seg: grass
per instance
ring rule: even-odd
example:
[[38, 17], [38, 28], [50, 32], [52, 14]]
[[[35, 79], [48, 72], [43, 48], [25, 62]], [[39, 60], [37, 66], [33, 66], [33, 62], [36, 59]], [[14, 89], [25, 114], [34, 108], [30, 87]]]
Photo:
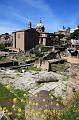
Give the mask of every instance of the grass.
[[47, 52], [51, 50], [52, 50], [53, 47], [42, 47], [41, 50], [43, 52]]
[[[27, 97], [28, 99], [28, 91], [25, 91], [17, 89], [13, 89], [12, 86], [8, 85], [4, 85], [0, 84], [0, 110], [3, 109], [1, 110], [5, 110], [6, 115], [11, 119], [9, 120], [17, 118], [19, 120], [23, 120], [24, 118], [24, 113]], [[5, 118], [2, 118], [2, 120], [5, 120]]]
[[63, 71], [68, 67], [66, 63], [62, 64], [58, 63], [60, 64], [52, 64], [51, 67], [52, 71]]
[[[33, 115], [40, 120], [79, 120], [79, 93], [74, 93], [74, 94], [71, 99], [67, 105], [61, 108], [60, 106], [61, 104], [63, 105], [61, 101], [62, 101], [62, 99], [57, 97], [55, 97], [51, 94], [47, 95], [49, 94], [44, 93], [43, 95], [41, 94], [37, 94], [39, 93], [35, 94], [35, 96], [31, 96], [33, 97], [29, 99], [28, 105], [29, 105], [26, 111], [26, 117], [27, 119], [25, 120], [32, 120], [27, 118], [30, 118], [28, 117], [33, 118]], [[44, 119], [41, 119], [42, 116]], [[40, 98], [39, 96], [41, 96], [41, 100]], [[53, 102], [50, 101], [54, 100], [53, 101]], [[56, 107], [58, 108], [54, 109]], [[52, 107], [54, 106], [54, 108]], [[50, 108], [51, 106], [51, 110]]]
[[[6, 113], [8, 117], [10, 117], [10, 120], [12, 119], [23, 120], [25, 119], [24, 116], [25, 113], [24, 112], [26, 104], [26, 100], [28, 99], [28, 91], [25, 91], [17, 89], [13, 89], [12, 86], [8, 85], [4, 85], [0, 84], [0, 107], [4, 110], [5, 110]], [[70, 102], [69, 102], [67, 106], [65, 106], [61, 112], [61, 110], [59, 111], [55, 111], [55, 114], [54, 111], [50, 111], [46, 109], [46, 112], [48, 112], [47, 114], [48, 116], [49, 117], [44, 120], [79, 120], [79, 93], [74, 93], [74, 95]], [[55, 98], [59, 101], [62, 101], [62, 99], [57, 97]], [[4, 117], [0, 120], [7, 120]], [[52, 100], [52, 95], [50, 95], [49, 96]], [[12, 112], [12, 114], [10, 115], [9, 114]], [[36, 95], [35, 98], [37, 97]], [[14, 109], [13, 107], [14, 105]], [[14, 100], [16, 101], [13, 101]], [[54, 119], [55, 118], [57, 119]]]
[[31, 54], [30, 52], [30, 54], [22, 53], [23, 54], [18, 54], [12, 57], [15, 59], [18, 59], [16, 60], [23, 62], [21, 63], [26, 63], [28, 61], [36, 59], [35, 54]]
[[14, 91], [14, 95], [15, 94], [20, 98], [22, 98], [23, 94], [25, 94], [25, 92], [27, 96], [28, 95], [28, 91], [24, 91], [19, 89], [15, 89]]
[[1, 57], [0, 55], [0, 61], [5, 61], [6, 59], [6, 57]]
[[68, 75], [63, 77], [63, 81], [68, 81], [69, 77]]
[[79, 93], [75, 93], [73, 97], [69, 103], [63, 111], [63, 113], [61, 119], [61, 120], [65, 119], [63, 120], [79, 120]]
[[[40, 100], [43, 100], [42, 102], [38, 100], [38, 96], [39, 96], [39, 94], [37, 94], [30, 99], [29, 99], [31, 101], [32, 105], [31, 108], [35, 105], [37, 106], [40, 105], [40, 108], [42, 107], [42, 109], [44, 109], [44, 111], [43, 112], [41, 112], [43, 114], [42, 117], [45, 117], [45, 119], [44, 120], [79, 120], [79, 93], [74, 93], [74, 94], [70, 102], [68, 103], [69, 104], [62, 109], [62, 112], [61, 109], [59, 110], [58, 108], [57, 110], [52, 110], [52, 111], [48, 109], [46, 109], [49, 108], [49, 106], [51, 107], [51, 105], [55, 105], [56, 104], [58, 106], [58, 103], [61, 103], [62, 99], [58, 97], [54, 98], [54, 96], [52, 94], [47, 94], [47, 99], [45, 94], [41, 96], [42, 98]], [[24, 120], [25, 118], [24, 118], [24, 115], [25, 115], [25, 106], [26, 106], [26, 103], [27, 101], [26, 101], [28, 99], [28, 91], [23, 91], [18, 89], [13, 89], [11, 85], [2, 85], [2, 84], [0, 84], [0, 111], [2, 107], [2, 110], [4, 110], [6, 112], [7, 116], [10, 118], [10, 120], [12, 120], [13, 119], [14, 120], [15, 118], [17, 118], [17, 120]], [[38, 117], [39, 113], [38, 111], [36, 111], [34, 112], [34, 115], [36, 115]], [[43, 105], [45, 105], [48, 106], [47, 108], [43, 107]], [[4, 116], [1, 120], [6, 120]], [[47, 102], [48, 98], [50, 99], [51, 102], [50, 102], [49, 101]], [[54, 100], [55, 104], [52, 102], [53, 99], [56, 99]], [[43, 105], [41, 105], [43, 101], [44, 103]], [[30, 109], [33, 112], [33, 110], [32, 109]], [[28, 115], [32, 113], [28, 113]], [[51, 102], [53, 103], [51, 104]], [[40, 102], [41, 104], [39, 104]], [[46, 101], [46, 104], [45, 101]], [[27, 111], [30, 112], [30, 111]], [[34, 99], [33, 98], [34, 97]], [[30, 104], [30, 102], [29, 103]], [[38, 102], [38, 104], [37, 103]], [[39, 110], [39, 108], [38, 109]], [[40, 109], [40, 110], [42, 110]], [[44, 113], [45, 112], [45, 114]], [[45, 98], [44, 98], [45, 97]], [[32, 99], [33, 99], [33, 100]], [[55, 102], [56, 101], [56, 102]], [[13, 107], [14, 106], [14, 107]], [[11, 113], [12, 113], [12, 114]], [[11, 115], [10, 114], [11, 114]], [[28, 120], [29, 120], [29, 119]]]
[[[65, 105], [65, 107], [61, 113], [61, 115], [59, 116], [60, 117], [55, 120], [79, 120], [79, 93], [75, 93], [71, 100], [68, 104], [66, 107]], [[53, 120], [52, 116], [50, 116], [50, 120]], [[47, 119], [46, 118], [46, 120], [47, 120]]]
[[8, 98], [12, 98], [16, 96], [14, 94], [9, 91], [11, 90], [6, 89], [4, 85], [0, 84], [0, 100], [2, 98], [3, 99]]
[[38, 68], [33, 66], [31, 67], [30, 67], [26, 70], [30, 71], [28, 70], [34, 71], [38, 71], [36, 72], [41, 71], [41, 68]]
[[[18, 72], [23, 73], [22, 72], [23, 69], [24, 71], [25, 72], [29, 71], [30, 72], [35, 71], [36, 73], [42, 70], [40, 69], [42, 68], [33, 67], [35, 66], [30, 66], [30, 67], [22, 69], [23, 68], [18, 69]], [[20, 76], [20, 74], [18, 73], [17, 76]]]
[[[43, 91], [41, 91], [37, 93], [31, 97], [29, 99], [28, 105], [26, 111], [26, 120], [31, 120], [35, 118], [35, 120], [58, 120], [54, 118], [58, 118], [59, 117], [55, 115], [54, 117], [53, 115], [53, 111], [54, 113], [60, 110], [60, 113], [63, 108], [64, 107], [62, 101], [61, 103], [60, 99], [52, 95], [53, 94], [49, 91], [41, 90]], [[58, 113], [57, 114], [58, 116]]]

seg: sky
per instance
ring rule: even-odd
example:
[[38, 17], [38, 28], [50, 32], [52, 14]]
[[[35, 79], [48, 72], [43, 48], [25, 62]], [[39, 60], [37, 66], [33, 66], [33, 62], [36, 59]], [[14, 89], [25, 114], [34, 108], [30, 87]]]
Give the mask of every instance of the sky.
[[34, 27], [34, 29], [39, 22], [41, 17], [41, 19], [45, 27], [45, 31], [48, 32], [53, 32], [57, 31], [63, 27], [63, 26], [67, 27], [71, 27], [72, 28], [77, 25], [79, 24], [79, 0], [0, 0], [0, 34], [3, 33], [8, 32], [10, 33], [16, 30], [25, 29], [27, 29], [28, 20], [32, 22], [32, 27]]

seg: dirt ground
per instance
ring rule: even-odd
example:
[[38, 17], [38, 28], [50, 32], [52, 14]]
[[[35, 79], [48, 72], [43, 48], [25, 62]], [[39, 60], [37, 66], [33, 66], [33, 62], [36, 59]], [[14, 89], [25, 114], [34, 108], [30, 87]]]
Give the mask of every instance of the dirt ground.
[[72, 63], [75, 64], [79, 64], [79, 59], [75, 57], [67, 56], [69, 57], [61, 57], [62, 59], [66, 59], [68, 62], [72, 64]]
[[70, 101], [72, 97], [75, 92], [79, 92], [79, 59], [74, 57], [68, 56], [70, 57], [63, 57], [61, 58], [68, 60], [66, 61], [70, 63], [69, 77], [67, 87], [67, 92], [66, 97], [64, 101], [64, 104], [66, 104]]

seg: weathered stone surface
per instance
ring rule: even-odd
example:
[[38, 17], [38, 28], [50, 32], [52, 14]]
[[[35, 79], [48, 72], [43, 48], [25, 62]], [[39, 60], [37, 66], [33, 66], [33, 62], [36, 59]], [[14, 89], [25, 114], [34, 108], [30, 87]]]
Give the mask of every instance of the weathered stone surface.
[[[65, 83], [68, 81], [63, 82], [63, 77], [65, 76], [52, 72], [42, 71], [38, 73], [33, 72], [29, 72], [21, 73], [19, 74], [14, 71], [10, 71], [12, 70], [8, 71], [7, 70], [4, 74], [4, 70], [2, 73], [0, 73], [1, 74], [0, 77], [4, 77], [2, 78], [0, 78], [0, 82], [4, 84], [11, 84], [17, 89], [24, 89], [22, 90], [28, 89], [30, 94], [34, 94], [40, 91], [41, 90], [49, 90], [47, 91], [53, 90], [55, 95], [59, 95], [62, 96], [63, 92], [62, 94], [62, 90], [65, 86]], [[49, 81], [41, 84], [37, 84], [37, 81], [43, 81], [44, 79], [44, 81], [48, 80]], [[56, 82], [57, 81], [52, 81], [53, 79], [56, 80], [58, 81]], [[51, 83], [50, 81], [51, 80]]]

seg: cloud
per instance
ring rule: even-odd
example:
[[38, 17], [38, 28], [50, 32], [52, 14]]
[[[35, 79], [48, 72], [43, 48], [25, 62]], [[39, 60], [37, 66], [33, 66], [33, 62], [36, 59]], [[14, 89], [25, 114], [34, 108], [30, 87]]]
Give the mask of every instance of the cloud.
[[49, 4], [45, 4], [47, 3], [43, 1], [45, 0], [23, 0], [26, 2], [31, 6], [37, 9], [39, 9], [43, 12], [48, 12], [52, 14], [53, 16], [52, 11], [48, 5]]
[[45, 30], [49, 31], [53, 31], [58, 29], [61, 25], [62, 21], [54, 14], [53, 9], [54, 8], [52, 8], [43, 0], [23, 0], [32, 7], [36, 9], [37, 12], [36, 13], [37, 17], [39, 14], [39, 20], [40, 18], [44, 20], [45, 25], [47, 29]]
[[[53, 8], [52, 8], [43, 0], [23, 0], [25, 1], [30, 5], [35, 8], [40, 10], [41, 12], [42, 10], [42, 17], [44, 18], [46, 27], [47, 29], [45, 30], [49, 31], [53, 31], [51, 32], [59, 30], [62, 26], [63, 28], [63, 24], [64, 25], [68, 27], [72, 27], [76, 25], [78, 21], [79, 17], [79, 12], [76, 11], [75, 13], [70, 15], [70, 18], [69, 16], [62, 17], [60, 14], [60, 17], [55, 15], [54, 12]], [[64, 18], [66, 17], [67, 19]]]
[[24, 16], [21, 15], [17, 13], [13, 13], [13, 16], [17, 18], [15, 19], [17, 19], [23, 22], [23, 23], [27, 23], [25, 22], [28, 21], [28, 19]]
[[0, 12], [2, 17], [0, 17], [0, 34], [7, 32], [11, 33], [12, 32], [19, 29], [23, 29], [21, 28], [21, 24], [19, 24], [20, 22], [25, 24], [25, 23], [27, 19], [23, 16], [20, 14], [19, 14], [18, 10], [14, 9], [15, 8], [11, 6], [7, 6], [3, 4], [0, 4]]
[[53, 18], [55, 16], [53, 12], [53, 7], [51, 10], [51, 7], [43, 0], [22, 0], [27, 3], [26, 6], [28, 4], [30, 7], [31, 9], [31, 7], [35, 10], [37, 17], [39, 13], [40, 16], [38, 17], [42, 17], [42, 14], [44, 18], [50, 19], [50, 17]]
[[24, 28], [24, 25], [26, 28], [26, 24], [28, 21], [28, 19], [32, 21], [33, 25], [33, 27], [35, 27], [37, 23], [38, 23], [40, 18], [42, 19], [45, 25], [47, 33], [48, 32], [52, 32], [56, 31], [62, 27], [64, 25], [72, 26], [76, 24], [78, 18], [78, 14], [74, 15], [69, 18], [68, 16], [67, 19], [68, 20], [64, 20], [65, 18], [60, 17], [62, 16], [57, 16], [54, 12], [53, 8], [50, 7], [48, 3], [44, 0], [19, 0], [15, 1], [17, 0], [12, 1], [12, 4], [10, 0], [8, 0], [7, 6], [6, 4], [4, 4], [0, 3], [0, 17], [1, 15], [0, 20], [0, 33], [6, 32], [10, 32], [10, 33], [15, 30]]
[[[37, 24], [38, 20], [38, 19], [42, 18], [47, 29], [45, 30], [48, 31], [53, 31], [58, 29], [61, 23], [61, 21], [57, 18], [58, 17], [54, 15], [53, 10], [54, 9], [51, 9], [49, 5], [43, 0], [19, 0], [19, 2], [23, 2], [24, 6], [25, 4], [27, 8], [29, 4], [29, 11], [26, 10], [26, 8], [24, 8], [24, 11], [26, 11], [26, 15], [25, 13], [23, 16], [22, 11], [20, 11], [19, 5], [16, 9], [15, 6], [9, 5], [11, 6], [7, 6], [3, 4], [0, 4], [0, 9], [2, 10], [4, 9], [4, 11], [2, 11], [2, 14], [6, 17], [6, 20], [4, 20], [4, 24], [6, 24], [8, 20], [8, 24], [10, 22], [12, 22], [12, 24], [3, 25], [2, 29], [1, 27], [0, 30], [0, 31], [4, 29], [5, 32], [8, 28], [9, 29], [8, 31], [12, 30], [10, 31], [12, 31], [14, 27], [14, 24], [17, 23], [20, 28], [22, 23], [22, 25], [25, 24], [28, 20], [28, 18], [32, 20], [33, 24]], [[34, 13], [30, 13], [31, 10], [32, 12], [32, 10], [36, 11]], [[1, 19], [0, 22], [1, 24]], [[16, 24], [16, 26], [15, 29], [17, 26]]]
[[8, 26], [1, 26], [0, 29], [0, 34], [7, 33], [5, 32], [10, 33], [14, 30], [10, 27]]
[[9, 33], [10, 33], [16, 30], [19, 30], [21, 28], [17, 25], [12, 23], [13, 22], [4, 21], [6, 20], [2, 21], [0, 19], [0, 34], [8, 32]]
[[[25, 16], [21, 15], [18, 9], [16, 9], [12, 6], [8, 6], [1, 4], [0, 6], [0, 10], [2, 10], [2, 13], [0, 13], [8, 19], [8, 20], [12, 18], [12, 19], [17, 20], [22, 20], [20, 21], [24, 22], [28, 19], [25, 18]], [[3, 12], [3, 10], [4, 10], [4, 11]]]
[[77, 25], [78, 24], [79, 24], [78, 20], [79, 22], [79, 13], [77, 12], [73, 14], [69, 19], [69, 26], [71, 26], [72, 27]]

